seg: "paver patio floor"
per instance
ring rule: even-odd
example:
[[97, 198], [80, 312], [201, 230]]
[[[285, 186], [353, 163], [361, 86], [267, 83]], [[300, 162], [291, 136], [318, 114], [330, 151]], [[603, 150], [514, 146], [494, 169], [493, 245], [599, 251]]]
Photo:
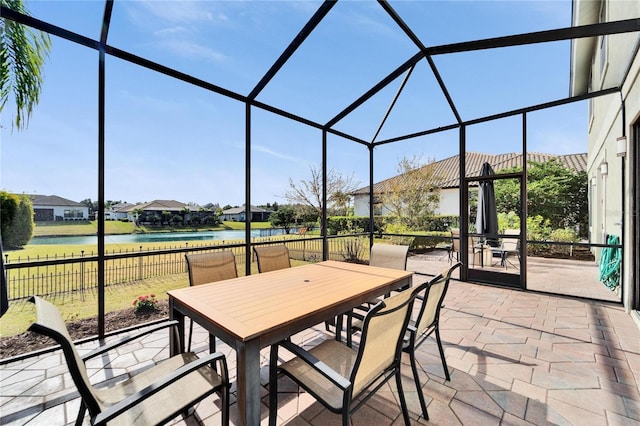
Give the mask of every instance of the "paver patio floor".
[[[441, 332], [452, 380], [446, 382], [434, 340], [427, 341], [418, 352], [421, 379], [429, 410], [430, 422], [422, 418], [408, 358], [403, 358], [403, 385], [413, 424], [472, 425], [640, 425], [640, 327], [619, 305], [452, 281], [441, 315]], [[33, 358], [6, 364], [0, 367], [0, 425], [72, 425], [80, 403], [59, 350]], [[93, 382], [117, 380], [168, 356], [168, 337], [165, 331], [150, 335], [141, 342], [123, 347], [117, 352], [92, 361], [88, 365]], [[278, 406], [279, 424], [302, 425], [340, 425], [340, 417], [332, 414], [286, 379], [282, 379], [279, 389]], [[400, 425], [402, 420], [394, 382], [384, 387], [353, 416], [352, 425]], [[186, 418], [178, 417], [172, 424], [220, 424], [219, 399], [212, 397], [199, 404], [193, 414]], [[324, 324], [294, 336], [297, 343], [311, 345], [331, 336], [324, 331]], [[235, 352], [218, 340], [218, 349], [226, 353], [232, 380], [235, 376]], [[194, 335], [197, 351], [207, 349], [207, 334], [197, 326]], [[268, 388], [263, 386], [263, 424], [267, 424], [268, 408]], [[267, 362], [268, 350], [263, 350], [262, 384], [268, 381]], [[237, 409], [232, 395], [231, 422], [236, 425]], [[88, 342], [82, 349], [89, 350], [97, 344]]]

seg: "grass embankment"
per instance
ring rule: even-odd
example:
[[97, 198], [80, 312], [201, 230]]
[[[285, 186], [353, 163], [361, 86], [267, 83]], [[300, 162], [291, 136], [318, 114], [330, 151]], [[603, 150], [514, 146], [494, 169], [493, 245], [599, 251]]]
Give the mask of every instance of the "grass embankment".
[[[105, 221], [105, 234], [109, 235], [142, 233], [165, 232], [193, 232], [206, 231], [229, 230], [244, 230], [245, 226], [245, 222], [236, 222], [226, 221], [217, 226], [204, 225], [200, 226], [173, 226], [169, 227], [135, 226], [132, 222], [112, 221]], [[88, 235], [93, 235], [97, 234], [97, 221], [85, 221], [81, 222], [38, 222], [34, 228], [34, 237]], [[271, 227], [270, 222], [251, 222], [251, 229], [267, 229]]]
[[[97, 234], [97, 221], [83, 221], [78, 223], [70, 222], [38, 222], [34, 228], [34, 237], [49, 236], [61, 236], [88, 235]], [[130, 234], [134, 232], [136, 228], [134, 224], [130, 222], [110, 221], [105, 221], [105, 234]]]
[[[238, 222], [226, 222], [217, 226], [204, 225], [200, 226], [169, 226], [165, 227], [153, 226], [136, 226], [132, 222], [112, 221], [105, 221], [105, 234], [109, 235], [143, 233], [166, 232], [185, 232], [210, 231], [234, 229], [244, 229], [244, 223]], [[34, 229], [34, 237], [59, 236], [90, 235], [97, 235], [97, 221], [85, 221], [77, 223], [69, 222], [38, 222]], [[251, 228], [266, 228], [270, 227], [269, 222], [260, 222]], [[233, 226], [227, 226], [226, 223], [233, 224]], [[236, 224], [240, 224], [239, 228]]]

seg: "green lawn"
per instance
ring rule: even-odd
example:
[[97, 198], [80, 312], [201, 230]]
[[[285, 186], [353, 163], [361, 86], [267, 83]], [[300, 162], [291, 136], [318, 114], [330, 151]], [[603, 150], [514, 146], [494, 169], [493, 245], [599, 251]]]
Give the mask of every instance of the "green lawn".
[[[97, 234], [97, 221], [83, 221], [78, 223], [68, 222], [38, 222], [34, 228], [34, 236], [60, 236], [83, 235]], [[110, 221], [105, 221], [105, 232], [108, 234], [129, 234], [134, 232], [135, 228], [134, 224], [130, 222]]]
[[[189, 282], [187, 273], [167, 275], [122, 284], [107, 286], [105, 290], [105, 312], [111, 312], [124, 309], [132, 310], [130, 315], [134, 315], [132, 303], [137, 296], [153, 294], [160, 300], [168, 299], [167, 291], [188, 286]], [[93, 288], [82, 292], [73, 292], [52, 296], [44, 296], [45, 299], [55, 304], [60, 310], [66, 322], [97, 316], [98, 297], [97, 289]], [[34, 305], [25, 299], [17, 301], [11, 301], [9, 309], [0, 319], [0, 337], [12, 336], [24, 332], [34, 322], [36, 318]], [[292, 260], [292, 266], [298, 266], [307, 263], [302, 261]], [[252, 274], [258, 274], [256, 263], [251, 263]], [[244, 276], [244, 266], [237, 269], [240, 276]]]

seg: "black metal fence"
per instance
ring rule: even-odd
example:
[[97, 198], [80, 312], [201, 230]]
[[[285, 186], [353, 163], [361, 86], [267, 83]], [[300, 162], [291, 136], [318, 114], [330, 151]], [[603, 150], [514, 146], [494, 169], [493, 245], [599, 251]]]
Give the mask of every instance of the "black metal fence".
[[[48, 296], [96, 289], [98, 285], [98, 256], [93, 253], [79, 252], [61, 256], [6, 260], [6, 265], [9, 299], [14, 300], [24, 299], [33, 295]], [[186, 243], [181, 246], [123, 251], [112, 251], [105, 253], [104, 286], [120, 285], [165, 276], [186, 273], [185, 253], [224, 250], [232, 250], [236, 256], [239, 271], [245, 271], [246, 252], [245, 244], [229, 244], [223, 242], [219, 244], [210, 244], [196, 246]], [[302, 238], [279, 240], [271, 240], [267, 238], [257, 238], [252, 241], [252, 245], [265, 244], [287, 244], [291, 259], [310, 262], [322, 261], [323, 238]], [[368, 239], [362, 235], [333, 237], [328, 240], [328, 259], [341, 260], [368, 257]], [[251, 263], [255, 261], [252, 251], [249, 257]]]

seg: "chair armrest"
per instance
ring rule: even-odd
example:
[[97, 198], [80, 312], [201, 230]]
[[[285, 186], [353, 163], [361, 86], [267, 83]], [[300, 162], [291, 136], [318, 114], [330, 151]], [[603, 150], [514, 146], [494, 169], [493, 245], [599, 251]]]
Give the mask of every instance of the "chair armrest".
[[213, 362], [219, 362], [221, 367], [221, 375], [224, 386], [229, 386], [227, 366], [225, 355], [219, 351], [187, 364], [177, 369], [171, 374], [161, 380], [150, 385], [132, 395], [113, 405], [97, 415], [94, 420], [94, 425], [103, 425], [142, 401], [150, 397], [168, 386], [179, 379]]
[[314, 368], [321, 374], [337, 386], [344, 390], [348, 389], [352, 385], [350, 381], [346, 379], [326, 364], [307, 351], [292, 343], [288, 340], [284, 340], [278, 344], [288, 350]]
[[105, 345], [101, 346], [90, 352], [82, 356], [81, 360], [86, 361], [97, 356], [109, 351], [126, 343], [130, 342], [150, 333], [172, 326], [176, 326], [178, 322], [174, 320], [166, 320], [168, 321], [152, 326], [145, 330], [130, 334], [118, 340]]

